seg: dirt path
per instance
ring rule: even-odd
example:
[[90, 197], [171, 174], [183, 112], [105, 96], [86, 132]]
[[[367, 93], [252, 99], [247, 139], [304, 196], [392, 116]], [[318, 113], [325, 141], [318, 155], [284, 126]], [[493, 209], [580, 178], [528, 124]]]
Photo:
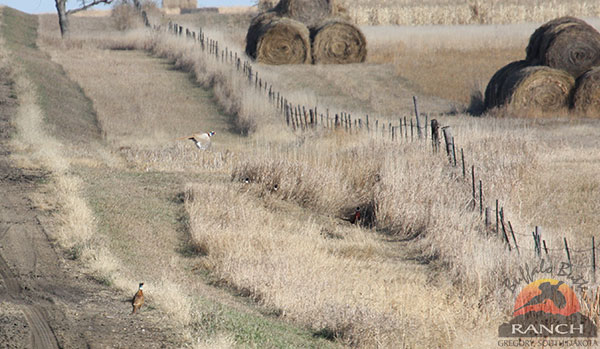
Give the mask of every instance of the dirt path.
[[9, 319], [4, 311], [0, 309], [0, 323], [13, 325], [0, 327], [0, 342], [10, 348], [27, 348], [132, 347], [158, 347], [174, 345], [178, 341], [161, 328], [154, 316], [143, 315], [133, 317], [129, 316], [130, 306], [112, 290], [99, 284], [80, 272], [74, 262], [65, 260], [56, 252], [44, 231], [41, 213], [31, 208], [26, 195], [36, 188], [36, 182], [31, 180], [32, 175], [24, 175], [20, 170], [10, 166], [5, 155], [0, 158], [0, 171], [11, 174], [0, 181], [0, 191], [4, 193], [0, 213], [0, 228], [3, 234], [0, 240], [0, 303], [21, 311]]
[[167, 325], [161, 323], [158, 311], [150, 310], [135, 316], [129, 316], [130, 306], [125, 298], [107, 286], [100, 284], [82, 272], [83, 268], [78, 262], [67, 260], [55, 248], [45, 229], [51, 229], [51, 218], [33, 206], [30, 197], [48, 178], [48, 173], [42, 170], [28, 170], [20, 168], [12, 162], [9, 140], [15, 131], [11, 124], [17, 109], [17, 103], [8, 81], [0, 81], [0, 181], [0, 192], [2, 196], [0, 203], [0, 347], [5, 348], [142, 348], [174, 347], [180, 343], [175, 332]]

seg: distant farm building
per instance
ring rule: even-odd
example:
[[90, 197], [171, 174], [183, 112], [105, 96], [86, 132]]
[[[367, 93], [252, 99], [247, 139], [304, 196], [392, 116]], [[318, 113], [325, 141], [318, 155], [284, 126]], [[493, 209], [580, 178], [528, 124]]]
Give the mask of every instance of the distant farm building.
[[197, 0], [162, 0], [162, 7], [165, 12], [170, 13], [180, 13], [191, 12], [197, 8]]

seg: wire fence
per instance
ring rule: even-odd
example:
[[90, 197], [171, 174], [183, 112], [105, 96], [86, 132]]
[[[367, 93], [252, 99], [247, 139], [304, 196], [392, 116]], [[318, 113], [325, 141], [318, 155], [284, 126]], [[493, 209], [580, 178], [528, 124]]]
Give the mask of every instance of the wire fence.
[[[483, 179], [478, 179], [475, 170], [476, 166], [467, 164], [463, 148], [457, 148], [451, 127], [440, 125], [436, 119], [429, 120], [429, 116], [419, 111], [418, 97], [413, 96], [414, 115], [410, 117], [398, 117], [396, 123], [367, 115], [357, 117], [348, 112], [330, 113], [329, 109], [321, 110], [316, 106], [310, 106], [293, 103], [271, 83], [263, 79], [245, 56], [211, 38], [201, 28], [197, 32], [169, 21], [167, 29], [167, 33], [180, 37], [184, 37], [200, 46], [201, 50], [207, 57], [230, 66], [247, 80], [249, 88], [253, 88], [266, 97], [270, 103], [274, 104], [285, 124], [294, 131], [306, 131], [321, 129], [343, 131], [351, 134], [365, 132], [373, 136], [400, 142], [419, 142], [430, 147], [434, 153], [445, 151], [450, 166], [456, 169], [455, 174], [462, 177], [465, 183], [469, 185], [472, 192], [472, 198], [467, 204], [474, 211], [478, 210], [487, 234], [492, 234], [503, 240], [507, 249], [520, 255], [525, 250], [541, 258], [558, 261], [566, 259], [572, 267], [583, 268], [590, 271], [595, 283], [596, 269], [596, 251], [598, 247], [593, 236], [588, 247], [580, 246], [576, 248], [571, 247], [566, 237], [563, 238], [563, 245], [559, 247], [550, 247], [548, 241], [542, 237], [542, 229], [538, 226], [531, 232], [516, 231], [508, 218], [499, 200], [493, 200], [494, 207], [486, 206]], [[154, 30], [162, 31], [161, 27], [155, 25]]]

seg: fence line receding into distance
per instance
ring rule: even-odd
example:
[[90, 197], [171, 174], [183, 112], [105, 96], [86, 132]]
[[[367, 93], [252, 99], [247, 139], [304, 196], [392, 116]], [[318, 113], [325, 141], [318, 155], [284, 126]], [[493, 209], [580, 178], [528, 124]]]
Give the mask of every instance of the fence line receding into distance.
[[[283, 122], [294, 131], [307, 131], [319, 128], [329, 130], [342, 131], [352, 134], [364, 132], [378, 138], [401, 142], [411, 142], [418, 141], [425, 145], [430, 141], [432, 152], [439, 153], [442, 142], [440, 129], [443, 136], [444, 149], [451, 168], [461, 168], [451, 174], [463, 179], [469, 185], [472, 192], [471, 202], [466, 204], [473, 210], [479, 212], [486, 234], [494, 234], [503, 241], [509, 251], [519, 254], [524, 250], [532, 251], [540, 258], [551, 258], [550, 251], [564, 251], [566, 259], [573, 267], [585, 268], [590, 271], [594, 284], [596, 280], [596, 244], [593, 236], [588, 248], [571, 249], [566, 237], [562, 238], [564, 245], [558, 248], [549, 248], [546, 240], [542, 238], [542, 229], [538, 225], [531, 233], [523, 233], [515, 230], [499, 200], [493, 200], [495, 208], [485, 205], [484, 181], [477, 178], [474, 164], [469, 167], [466, 162], [463, 148], [457, 149], [451, 126], [443, 126], [435, 119], [428, 120], [430, 115], [419, 112], [418, 97], [413, 96], [414, 115], [409, 118], [405, 116], [399, 117], [397, 123], [379, 121], [368, 115], [358, 117], [343, 111], [331, 115], [329, 109], [319, 111], [318, 106], [309, 106], [292, 103], [269, 82], [261, 78], [250, 62], [237, 52], [208, 37], [202, 29], [196, 32], [172, 22], [168, 23], [168, 33], [191, 40], [198, 44], [203, 52], [218, 62], [229, 65], [247, 80], [249, 88], [253, 88], [265, 95], [281, 114]], [[532, 238], [534, 248], [528, 248], [518, 243], [518, 237]], [[589, 260], [589, 264], [575, 264], [574, 261]], [[156, 25], [154, 30], [161, 30]]]

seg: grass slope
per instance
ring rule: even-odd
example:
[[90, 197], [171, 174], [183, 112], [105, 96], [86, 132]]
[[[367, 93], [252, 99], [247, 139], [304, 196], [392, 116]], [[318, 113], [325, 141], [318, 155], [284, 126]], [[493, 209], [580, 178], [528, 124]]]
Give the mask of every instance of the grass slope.
[[60, 66], [52, 62], [46, 54], [39, 50], [36, 43], [38, 23], [37, 17], [20, 12], [5, 6], [3, 24], [1, 29], [8, 48], [14, 53], [16, 60], [21, 61], [28, 75], [37, 88], [40, 107], [44, 108], [47, 125], [51, 127], [52, 133], [62, 141], [67, 141], [74, 144], [88, 143], [100, 139], [100, 130], [98, 126], [95, 112], [91, 101], [83, 93], [79, 85], [68, 78]]

